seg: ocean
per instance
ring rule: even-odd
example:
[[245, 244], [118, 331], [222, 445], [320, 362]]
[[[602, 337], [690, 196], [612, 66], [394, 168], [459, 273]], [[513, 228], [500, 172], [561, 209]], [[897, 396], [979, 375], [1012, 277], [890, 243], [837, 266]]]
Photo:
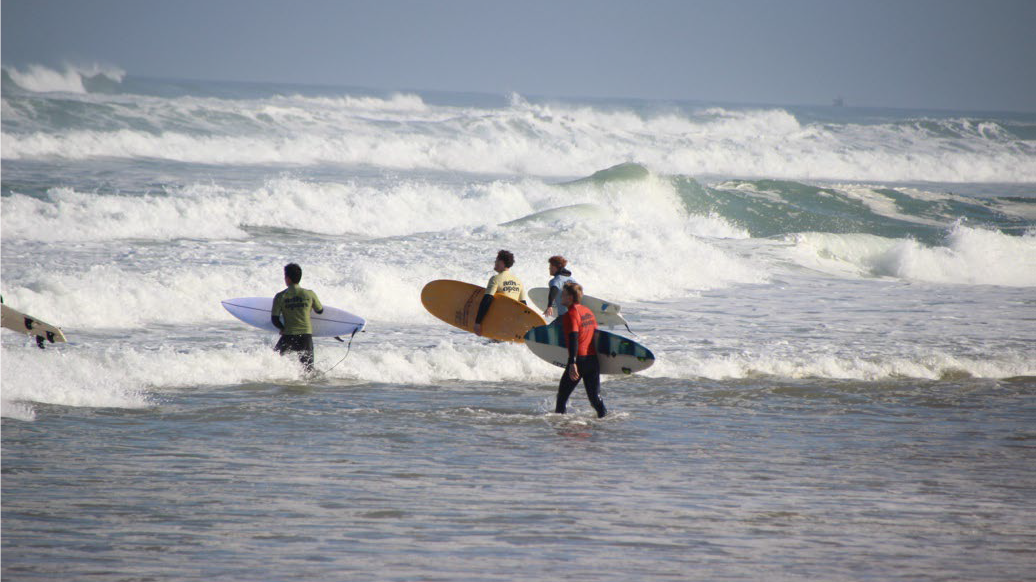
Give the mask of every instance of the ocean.
[[[137, 78], [117, 69], [3, 69], [0, 286], [5, 304], [63, 328], [70, 342], [38, 350], [31, 338], [2, 332], [2, 579], [7, 580], [680, 580], [1035, 580], [1036, 538], [1036, 114], [564, 98]], [[587, 293], [619, 304], [635, 335], [658, 359], [645, 373], [603, 380], [609, 416], [598, 421], [579, 387], [565, 416], [552, 414], [560, 371], [518, 344], [492, 343], [449, 326], [424, 311], [419, 290], [434, 278], [486, 283], [499, 248], [515, 252], [515, 273], [530, 287], [546, 286], [549, 256], [561, 253]], [[317, 337], [315, 378], [271, 350], [277, 337], [239, 322], [222, 309], [221, 299], [276, 294], [288, 261], [303, 266], [303, 285], [329, 304], [368, 318], [351, 346]]]

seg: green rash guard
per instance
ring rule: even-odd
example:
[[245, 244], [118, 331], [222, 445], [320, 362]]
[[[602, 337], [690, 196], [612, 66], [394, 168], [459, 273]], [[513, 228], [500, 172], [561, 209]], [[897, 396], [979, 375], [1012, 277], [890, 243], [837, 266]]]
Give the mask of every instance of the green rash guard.
[[293, 335], [312, 334], [311, 311], [322, 312], [323, 308], [317, 296], [313, 291], [301, 288], [298, 284], [293, 284], [275, 296], [271, 316], [276, 317], [283, 315], [284, 322], [283, 335]]

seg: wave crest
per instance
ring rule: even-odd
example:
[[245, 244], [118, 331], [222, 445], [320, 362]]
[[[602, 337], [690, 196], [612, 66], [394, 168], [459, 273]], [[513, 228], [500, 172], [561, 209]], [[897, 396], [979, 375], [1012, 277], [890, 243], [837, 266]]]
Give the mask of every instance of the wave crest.
[[119, 68], [96, 64], [88, 65], [65, 64], [61, 70], [52, 69], [42, 65], [31, 64], [24, 70], [6, 66], [3, 67], [4, 75], [23, 90], [36, 93], [46, 93], [55, 92], [85, 94], [94, 89], [101, 89], [110, 84], [120, 84], [127, 73]]

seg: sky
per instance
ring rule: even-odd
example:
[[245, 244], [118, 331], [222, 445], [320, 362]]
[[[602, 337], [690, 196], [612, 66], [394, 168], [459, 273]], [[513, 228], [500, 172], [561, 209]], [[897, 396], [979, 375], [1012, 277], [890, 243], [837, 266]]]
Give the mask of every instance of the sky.
[[0, 59], [6, 67], [24, 68], [32, 63], [57, 68], [66, 63], [113, 66], [141, 77], [334, 85], [403, 90], [465, 91], [536, 96], [628, 98], [790, 105], [829, 104], [840, 95], [848, 106], [1036, 112], [1036, 0], [440, 0], [1, 0]]

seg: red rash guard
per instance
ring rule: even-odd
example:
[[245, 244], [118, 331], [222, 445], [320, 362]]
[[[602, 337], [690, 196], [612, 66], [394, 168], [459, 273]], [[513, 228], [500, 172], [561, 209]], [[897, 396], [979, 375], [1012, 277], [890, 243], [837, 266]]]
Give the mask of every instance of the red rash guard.
[[564, 334], [568, 339], [573, 332], [578, 334], [577, 350], [574, 356], [585, 356], [597, 354], [593, 341], [594, 333], [597, 329], [596, 318], [591, 310], [580, 304], [573, 304], [563, 317]]

